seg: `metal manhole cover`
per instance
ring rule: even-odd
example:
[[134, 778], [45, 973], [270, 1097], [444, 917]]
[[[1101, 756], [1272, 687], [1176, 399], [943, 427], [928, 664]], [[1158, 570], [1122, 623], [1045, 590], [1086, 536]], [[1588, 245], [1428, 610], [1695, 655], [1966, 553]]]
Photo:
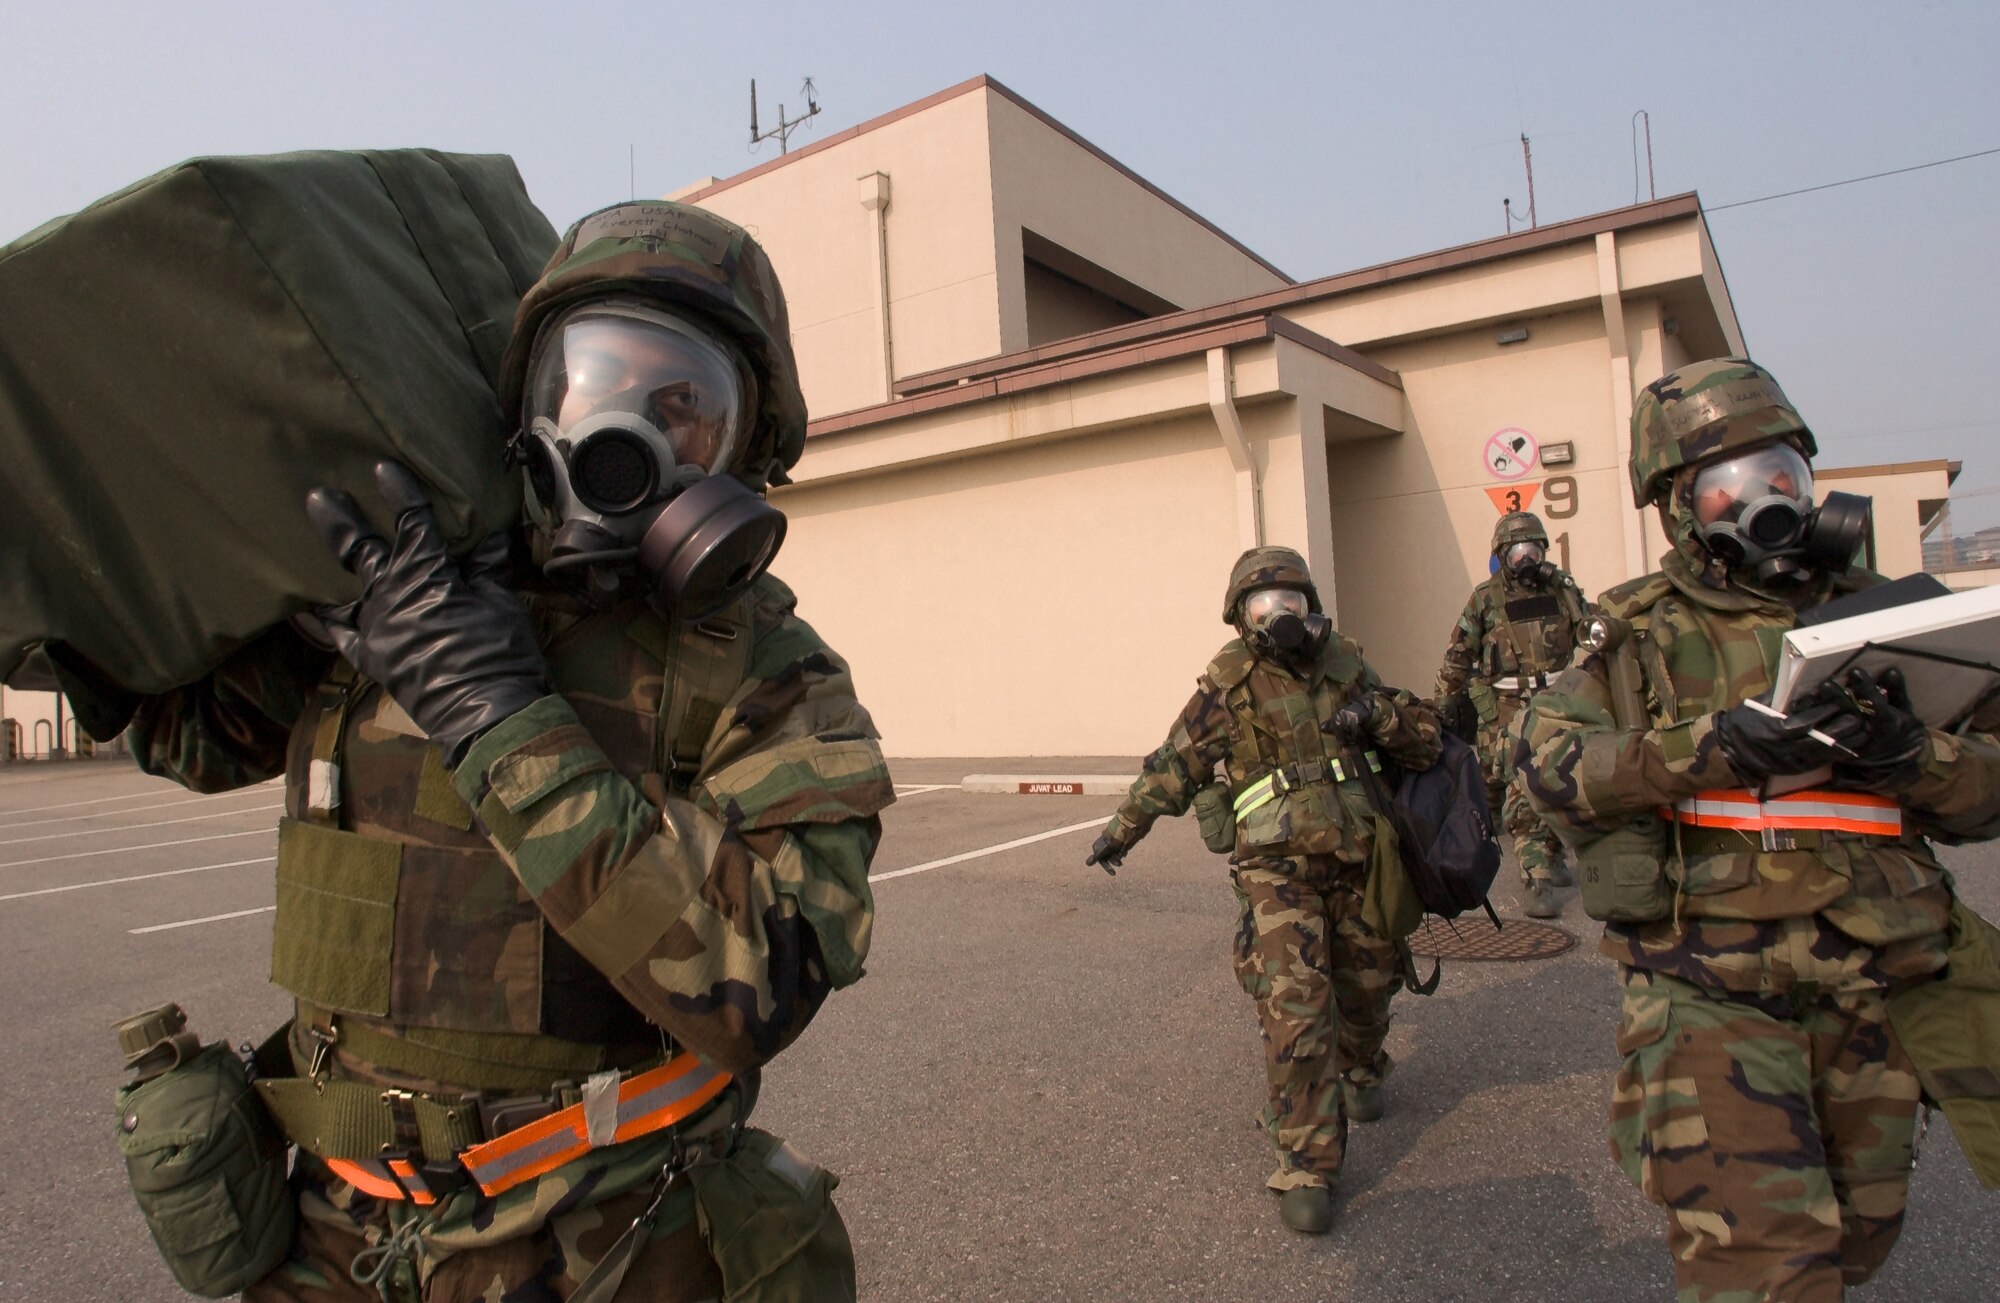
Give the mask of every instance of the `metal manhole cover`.
[[1497, 930], [1485, 916], [1466, 916], [1448, 921], [1428, 916], [1407, 941], [1414, 955], [1472, 961], [1510, 961], [1547, 959], [1565, 952], [1577, 943], [1574, 934], [1550, 924], [1512, 919], [1505, 920], [1505, 927]]

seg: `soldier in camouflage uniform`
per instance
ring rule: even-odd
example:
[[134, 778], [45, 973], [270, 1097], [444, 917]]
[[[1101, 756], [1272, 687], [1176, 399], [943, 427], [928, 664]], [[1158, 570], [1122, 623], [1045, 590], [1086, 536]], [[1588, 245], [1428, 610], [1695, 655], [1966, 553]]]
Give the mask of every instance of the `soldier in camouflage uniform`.
[[1486, 777], [1488, 802], [1511, 837], [1526, 891], [1524, 909], [1530, 917], [1551, 918], [1561, 913], [1553, 889], [1569, 884], [1559, 838], [1531, 808], [1513, 767], [1509, 729], [1523, 702], [1569, 663], [1586, 605], [1572, 577], [1547, 560], [1548, 536], [1538, 516], [1521, 510], [1501, 517], [1491, 543], [1498, 570], [1473, 591], [1455, 626], [1438, 675], [1436, 700], [1445, 719], [1462, 729], [1476, 718], [1472, 731]]
[[[867, 873], [893, 787], [843, 661], [795, 613], [792, 592], [766, 573], [768, 535], [709, 612], [683, 609], [643, 559], [660, 521], [707, 485], [709, 524], [770, 511], [757, 495], [800, 457], [806, 424], [780, 288], [762, 250], [740, 229], [697, 208], [634, 202], [594, 214], [573, 227], [519, 309], [501, 392], [520, 397], [530, 505], [537, 527], [487, 540], [460, 563], [445, 555], [425, 494], [400, 466], [377, 468], [394, 523], [386, 542], [345, 494], [318, 490], [307, 505], [324, 539], [363, 583], [356, 605], [322, 614], [337, 657], [282, 629], [247, 648], [205, 682], [144, 704], [132, 738], [143, 769], [213, 792], [285, 775], [272, 974], [297, 1000], [285, 1047], [295, 1079], [263, 1082], [265, 1097], [300, 1152], [294, 1179], [302, 1226], [290, 1261], [245, 1293], [252, 1300], [646, 1300], [852, 1298], [854, 1265], [827, 1174], [746, 1123], [762, 1066], [800, 1034], [830, 992], [860, 978], [874, 913]], [[507, 578], [509, 553], [552, 563]], [[586, 439], [609, 440], [589, 470]], [[649, 540], [620, 550], [622, 528]]]
[[1406, 692], [1385, 689], [1355, 643], [1332, 632], [1303, 559], [1291, 549], [1268, 547], [1245, 552], [1232, 569], [1222, 615], [1238, 632], [1211, 661], [1165, 743], [1149, 759], [1087, 860], [1111, 871], [1161, 816], [1181, 816], [1221, 764], [1236, 807], [1236, 849], [1230, 860], [1240, 918], [1234, 953], [1238, 981], [1257, 1002], [1267, 1058], [1268, 1101], [1260, 1119], [1280, 1154], [1268, 1187], [1282, 1194], [1281, 1215], [1294, 1230], [1324, 1234], [1333, 1220], [1330, 1184], [1343, 1164], [1348, 1120], [1381, 1117], [1381, 1082], [1392, 1065], [1384, 1047], [1391, 1000], [1404, 972], [1400, 945], [1363, 922], [1361, 893], [1374, 847], [1374, 806], [1364, 767], [1380, 770], [1380, 751], [1409, 768], [1427, 768], [1440, 753], [1438, 720]]
[[[1782, 635], [1803, 611], [1877, 579], [1848, 565], [1857, 537], [1823, 537], [1811, 500], [1812, 435], [1770, 375], [1746, 359], [1724, 359], [1691, 364], [1646, 386], [1634, 410], [1631, 472], [1635, 503], [1657, 505], [1673, 547], [1658, 572], [1608, 591], [1600, 603], [1619, 631], [1531, 701], [1517, 734], [1529, 795], [1577, 851], [1586, 907], [1609, 919], [1601, 949], [1621, 964], [1624, 992], [1611, 1120], [1611, 1152], [1645, 1194], [1668, 1210], [1668, 1236], [1683, 1301], [1834, 1300], [1877, 1270], [1894, 1246], [1904, 1214], [1920, 1080], [1888, 1017], [1889, 996], [1937, 977], [1945, 965], [1954, 889], [1928, 845], [2000, 835], [2000, 705], [1989, 703], [1955, 734], [1925, 728], [1894, 688], [1860, 676], [1778, 720], [1745, 703], [1770, 689]], [[1764, 795], [1765, 780], [1831, 768], [1816, 792]]]

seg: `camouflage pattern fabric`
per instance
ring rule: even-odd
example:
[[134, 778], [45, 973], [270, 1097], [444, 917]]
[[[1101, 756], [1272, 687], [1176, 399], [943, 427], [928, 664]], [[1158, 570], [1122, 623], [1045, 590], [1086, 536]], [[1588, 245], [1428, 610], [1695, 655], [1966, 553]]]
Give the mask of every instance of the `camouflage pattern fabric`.
[[1183, 815], [1218, 764], [1225, 767], [1230, 791], [1241, 794], [1273, 770], [1305, 762], [1341, 760], [1349, 778], [1335, 782], [1331, 773], [1291, 794], [1294, 822], [1284, 840], [1252, 846], [1239, 819], [1238, 857], [1335, 854], [1348, 863], [1365, 864], [1372, 841], [1372, 807], [1355, 763], [1355, 750], [1322, 731], [1342, 706], [1359, 696], [1372, 695], [1382, 706], [1371, 726], [1370, 744], [1407, 768], [1426, 769], [1439, 755], [1441, 724], [1433, 710], [1404, 691], [1386, 689], [1353, 641], [1334, 635], [1311, 666], [1297, 669], [1254, 655], [1240, 638], [1227, 642], [1203, 674], [1166, 741], [1149, 757], [1106, 831], [1124, 846], [1135, 844], [1159, 817]]
[[1360, 890], [1362, 871], [1327, 855], [1262, 861], [1237, 864], [1232, 874], [1240, 915], [1233, 963], [1240, 984], [1257, 1003], [1270, 1094], [1259, 1119], [1279, 1153], [1279, 1164], [1266, 1183], [1274, 1191], [1330, 1183], [1343, 1166], [1348, 1125], [1340, 1086], [1343, 1078], [1357, 1086], [1378, 1085], [1393, 1066], [1383, 1047], [1390, 1023], [1389, 1002], [1401, 983], [1397, 944], [1371, 930], [1362, 918]]
[[757, 379], [755, 420], [733, 473], [756, 489], [786, 482], [783, 471], [796, 464], [803, 451], [807, 414], [792, 347], [787, 308], [775, 271], [763, 249], [743, 228], [707, 210], [663, 200], [618, 203], [588, 215], [569, 228], [535, 285], [522, 297], [502, 366], [501, 394], [525, 394], [526, 368], [540, 325], [570, 303], [622, 294], [657, 302], [714, 323], [744, 351]]
[[1280, 547], [1263, 547], [1246, 551], [1233, 566], [1226, 589], [1222, 619], [1225, 624], [1237, 625], [1241, 600], [1253, 591], [1270, 587], [1282, 587], [1298, 589], [1306, 594], [1310, 612], [1322, 613], [1323, 608], [1303, 557], [1293, 549]]
[[[716, 707], [686, 783], [661, 771], [673, 741], [661, 735], [671, 676], [712, 669], [640, 601], [598, 610], [555, 590], [525, 593], [558, 691], [483, 736], [454, 773], [389, 698], [363, 679], [354, 685], [343, 738], [339, 833], [401, 851], [391, 945], [401, 951], [402, 1018], [339, 1007], [330, 1074], [452, 1098], [480, 1088], [528, 1094], [602, 1067], [631, 1067], [679, 1046], [732, 1073], [751, 1073], [798, 1036], [830, 991], [858, 980], [873, 928], [867, 870], [893, 790], [867, 712], [856, 702], [846, 666], [794, 612], [791, 591], [767, 575], [738, 606], [751, 647], [741, 680], [704, 684]], [[288, 814], [307, 819], [305, 776], [328, 695], [310, 673], [328, 662], [280, 641], [193, 686], [144, 704], [132, 737], [142, 768], [211, 791], [286, 774]], [[498, 1245], [525, 1231], [499, 1212], [516, 1205], [547, 1210], [565, 1197], [554, 1173], [486, 1204], [457, 1244], [426, 1234], [425, 1253]], [[598, 1195], [649, 1182], [661, 1165], [644, 1138], [592, 1152], [585, 1174]], [[483, 862], [504, 866], [518, 890], [496, 894]], [[387, 1234], [389, 1212], [376, 1206], [370, 1234]], [[532, 1001], [498, 997], [508, 990], [538, 993]], [[301, 1027], [320, 1010], [302, 998]]]
[[[301, 1213], [299, 1236], [289, 1260], [244, 1293], [245, 1303], [378, 1303], [383, 1298], [428, 1303], [547, 1303], [570, 1298], [652, 1200], [670, 1146], [656, 1137], [602, 1152], [559, 1169], [535, 1184], [488, 1201], [455, 1194], [431, 1209], [376, 1201], [306, 1158], [293, 1176]], [[727, 1160], [689, 1170], [667, 1189], [651, 1233], [620, 1285], [618, 1299], [686, 1303], [727, 1298], [765, 1303], [833, 1303], [856, 1297], [851, 1242], [829, 1195], [835, 1181], [765, 1133], [751, 1130]], [[386, 1290], [355, 1281], [351, 1267], [358, 1260], [384, 1267]], [[421, 1251], [399, 1253], [389, 1238], [397, 1229]]]
[[[1613, 1111], [1614, 1150], [1643, 1191], [1667, 1207], [1683, 1299], [1760, 1299], [1756, 1281], [1777, 1282], [1776, 1298], [1838, 1299], [1841, 1279], [1862, 1280], [1887, 1256], [1899, 1221], [1914, 1089], [1907, 1061], [1886, 1025], [1882, 991], [1936, 974], [1945, 963], [1951, 883], [1924, 839], [1988, 839], [2000, 833], [2000, 703], [1992, 704], [1959, 737], [1934, 732], [1915, 784], [1898, 793], [1906, 829], [1900, 837], [1815, 832], [1790, 849], [1765, 850], [1756, 836], [1675, 825], [1660, 870], [1675, 887], [1674, 913], [1654, 923], [1607, 925], [1601, 950], [1624, 964], [1628, 993], [1619, 1044], [1627, 1058]], [[1587, 654], [1529, 703], [1516, 728], [1516, 758], [1531, 800], [1588, 867], [1593, 843], [1702, 790], [1743, 787], [1716, 743], [1715, 714], [1769, 688], [1781, 639], [1799, 608], [1877, 578], [1862, 573], [1819, 583], [1788, 602], [1696, 563], [1678, 543], [1658, 573], [1611, 590], [1600, 601], [1607, 614], [1633, 622], [1651, 726], [1617, 728], [1603, 654]], [[1671, 536], [1684, 518], [1681, 503], [1664, 504]]]
[[1254, 656], [1240, 637], [1227, 643], [1205, 671], [1165, 743], [1149, 757], [1105, 831], [1124, 846], [1135, 844], [1159, 817], [1183, 815], [1218, 765], [1225, 767], [1231, 792], [1240, 794], [1276, 770], [1318, 765], [1321, 777], [1303, 782], [1272, 807], [1286, 811], [1271, 841], [1254, 845], [1247, 821], [1239, 818], [1233, 873], [1240, 914], [1234, 961], [1239, 981], [1256, 1000], [1266, 1048], [1270, 1094], [1262, 1119], [1281, 1157], [1271, 1188], [1326, 1184], [1342, 1165], [1346, 1126], [1338, 1085], [1343, 1070], [1358, 1086], [1378, 1083], [1390, 1065], [1381, 1048], [1399, 971], [1396, 945], [1363, 923], [1361, 891], [1372, 846], [1375, 811], [1361, 776], [1364, 753], [1321, 730], [1348, 701], [1370, 694], [1378, 705], [1368, 742], [1397, 762], [1420, 770], [1437, 761], [1442, 726], [1432, 710], [1403, 691], [1386, 690], [1353, 641], [1334, 635], [1311, 665], [1296, 667]]
[[1612, 1098], [1610, 1140], [1613, 1157], [1646, 1195], [1665, 1208], [1681, 1303], [1753, 1303], [1767, 1299], [1837, 1303], [1845, 1286], [1865, 1283], [1888, 1258], [1903, 1224], [1920, 1090], [1911, 1062], [1894, 1035], [1880, 991], [1859, 990], [1809, 1001], [1724, 992], [1628, 967], [1617, 1044], [1623, 1059]]
[[1678, 470], [1728, 451], [1788, 437], [1809, 459], [1816, 455], [1816, 440], [1770, 373], [1745, 358], [1724, 358], [1691, 363], [1650, 383], [1636, 397], [1632, 419], [1632, 454], [1629, 466], [1634, 505], [1641, 508], [1660, 499]]
[[274, 627], [236, 652], [202, 683], [160, 696], [142, 698], [125, 737], [145, 773], [169, 777], [194, 791], [216, 793], [252, 785], [284, 774], [290, 732], [336, 659], [335, 653], [311, 646], [287, 624]]
[[[1553, 882], [1564, 859], [1560, 839], [1532, 807], [1515, 773], [1510, 727], [1528, 693], [1495, 689], [1494, 680], [1556, 673], [1568, 664], [1574, 651], [1576, 627], [1589, 611], [1571, 576], [1562, 572], [1547, 588], [1533, 589], [1521, 584], [1504, 568], [1475, 588], [1453, 628], [1437, 678], [1437, 701], [1465, 692], [1479, 714], [1480, 726], [1475, 744], [1485, 773], [1489, 805], [1511, 837], [1524, 882]], [[1511, 513], [1495, 531], [1496, 551], [1530, 534], [1546, 536], [1532, 513]]]
[[[1680, 855], [1664, 865], [1677, 890], [1676, 917], [1651, 924], [1609, 926], [1602, 948], [1620, 961], [1734, 991], [1782, 990], [1804, 981], [1829, 991], [1874, 988], [1935, 973], [1944, 963], [1951, 890], [1924, 837], [1959, 841], [2000, 836], [2000, 703], [1995, 703], [1960, 737], [1933, 732], [1919, 781], [1901, 794], [1906, 832], [1899, 838], [1828, 835], [1817, 848], [1765, 851], [1754, 838], [1712, 830], [1682, 830]], [[1796, 622], [1791, 605], [1745, 586], [1710, 587], [1677, 550], [1663, 558], [1663, 572], [1608, 591], [1600, 601], [1607, 614], [1640, 623], [1648, 631], [1639, 653], [1655, 727], [1620, 731], [1613, 722], [1604, 658], [1589, 654], [1531, 702], [1518, 727], [1517, 763], [1523, 768], [1530, 799], [1568, 844], [1581, 848], [1635, 818], [1656, 818], [1658, 808], [1703, 790], [1742, 787], [1715, 742], [1714, 713], [1769, 689], [1783, 633]], [[1824, 581], [1806, 600], [1823, 602], [1835, 586]], [[1874, 576], [1844, 578], [1842, 588], [1872, 581]]]

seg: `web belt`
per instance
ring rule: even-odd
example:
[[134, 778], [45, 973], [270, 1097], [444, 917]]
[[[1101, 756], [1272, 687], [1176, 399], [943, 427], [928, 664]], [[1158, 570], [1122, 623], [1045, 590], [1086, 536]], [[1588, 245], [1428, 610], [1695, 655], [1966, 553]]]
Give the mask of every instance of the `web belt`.
[[1760, 837], [1766, 850], [1797, 848], [1794, 833], [1842, 833], [1866, 836], [1899, 837], [1903, 828], [1901, 807], [1892, 799], [1872, 794], [1846, 791], [1805, 790], [1763, 800], [1749, 789], [1707, 789], [1660, 810], [1661, 815], [1688, 827], [1735, 832]]
[[[631, 1140], [677, 1125], [698, 1113], [730, 1085], [732, 1077], [685, 1052], [652, 1069], [630, 1075], [597, 1073], [583, 1083], [580, 1101], [482, 1140], [482, 1100], [443, 1101], [360, 1082], [293, 1078], [259, 1080], [258, 1088], [289, 1137], [361, 1192], [379, 1198], [427, 1204], [467, 1177], [490, 1197], [545, 1174], [598, 1148]], [[505, 1116], [501, 1110], [487, 1109], [487, 1117]]]
[[[1337, 783], [1360, 777], [1360, 771], [1338, 757], [1322, 761], [1311, 761], [1274, 770], [1245, 789], [1234, 801], [1234, 814], [1240, 819], [1285, 793], [1330, 778]], [[1379, 755], [1372, 749], [1364, 752], [1369, 770], [1377, 775], [1383, 771]]]

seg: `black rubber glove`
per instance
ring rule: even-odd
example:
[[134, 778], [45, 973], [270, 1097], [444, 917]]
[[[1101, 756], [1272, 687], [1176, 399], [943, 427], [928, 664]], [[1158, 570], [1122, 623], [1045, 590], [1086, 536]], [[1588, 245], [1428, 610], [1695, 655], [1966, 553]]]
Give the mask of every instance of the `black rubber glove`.
[[1340, 707], [1323, 730], [1340, 738], [1352, 746], [1367, 741], [1372, 727], [1387, 708], [1376, 694], [1370, 692], [1358, 695]]
[[1456, 736], [1468, 743], [1476, 741], [1479, 726], [1477, 710], [1467, 693], [1459, 691], [1438, 702], [1438, 711], [1443, 724]]
[[1115, 875], [1117, 866], [1121, 865], [1125, 855], [1129, 852], [1130, 846], [1117, 840], [1106, 831], [1097, 837], [1085, 862], [1087, 866], [1094, 865], [1102, 867], [1107, 874]]
[[1835, 782], [1840, 787], [1880, 793], [1900, 792], [1918, 781], [1928, 742], [1928, 727], [1913, 713], [1903, 672], [1893, 667], [1884, 670], [1878, 682], [1859, 667], [1850, 671], [1844, 682], [1834, 681], [1822, 688], [1818, 696], [1841, 712], [1834, 726], [1851, 754], [1838, 757], [1834, 764]]
[[1835, 729], [1840, 710], [1828, 702], [1801, 705], [1782, 717], [1768, 714], [1746, 702], [1716, 714], [1715, 730], [1718, 743], [1732, 769], [1747, 783], [1757, 783], [1769, 777], [1806, 774], [1833, 763], [1842, 754], [1810, 734], [1817, 730], [1834, 737], [1838, 743], [1846, 741]]
[[382, 462], [374, 468], [378, 489], [395, 516], [393, 544], [377, 534], [351, 497], [340, 491], [317, 487], [307, 496], [306, 511], [324, 545], [363, 585], [359, 601], [315, 612], [337, 650], [363, 674], [381, 685], [456, 766], [472, 739], [550, 692], [547, 669], [524, 608], [506, 585], [508, 550], [505, 534], [490, 535], [460, 563], [450, 558], [426, 494], [414, 476], [398, 463]]

